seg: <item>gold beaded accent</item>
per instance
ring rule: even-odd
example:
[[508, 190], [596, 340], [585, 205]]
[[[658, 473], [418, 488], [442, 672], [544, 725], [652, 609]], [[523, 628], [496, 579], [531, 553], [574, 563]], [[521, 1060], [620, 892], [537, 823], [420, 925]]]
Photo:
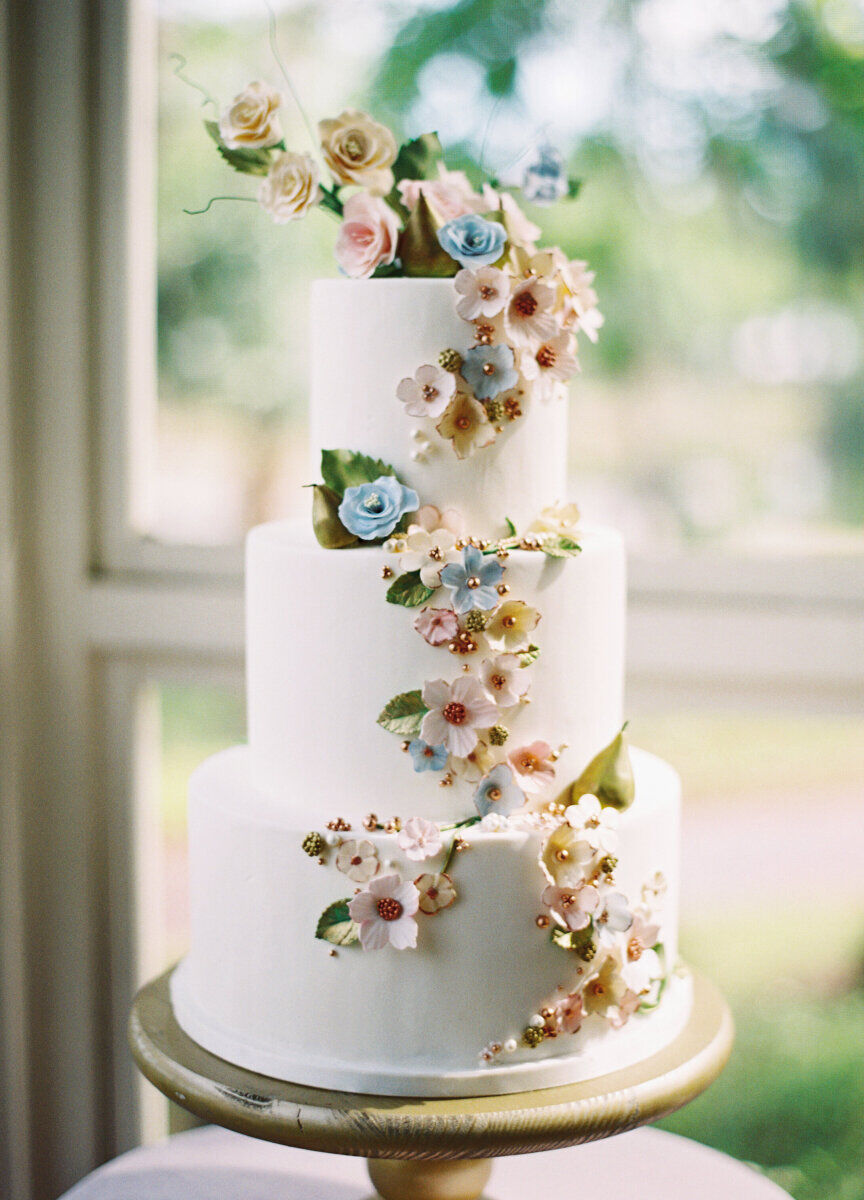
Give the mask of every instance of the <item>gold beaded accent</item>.
[[535, 923], [538, 928], [544, 929], [548, 927], [550, 923], [549, 917], [544, 914], [540, 914], [535, 919]]
[[386, 580], [392, 578], [394, 574], [393, 570], [389, 565], [384, 565], [381, 571], [381, 575], [382, 579]]
[[376, 814], [370, 812], [364, 817], [362, 822], [364, 829], [370, 832], [374, 831], [377, 827], [378, 823], [378, 819]]
[[[498, 584], [496, 590], [498, 594], [502, 596], [507, 595], [510, 591], [510, 586], [504, 583]], [[505, 618], [505, 622], [508, 619], [513, 619], [511, 618]], [[515, 618], [514, 621], [515, 624]]]
[[327, 823], [327, 828], [336, 832], [347, 832], [351, 831], [352, 825], [340, 817], [338, 817]]

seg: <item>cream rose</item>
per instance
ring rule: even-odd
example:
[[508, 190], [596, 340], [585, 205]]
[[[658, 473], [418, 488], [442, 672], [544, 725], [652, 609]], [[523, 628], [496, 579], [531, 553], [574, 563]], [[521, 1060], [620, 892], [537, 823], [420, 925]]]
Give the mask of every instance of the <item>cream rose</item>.
[[236, 96], [231, 106], [224, 110], [219, 122], [220, 137], [228, 148], [255, 148], [271, 146], [281, 141], [282, 133], [278, 118], [278, 111], [282, 98], [280, 93], [261, 82], [254, 82]]
[[276, 223], [285, 223], [301, 217], [319, 201], [319, 173], [317, 165], [310, 155], [287, 152], [278, 154], [258, 190], [258, 201]]
[[396, 142], [390, 130], [359, 110], [345, 110], [339, 117], [320, 121], [318, 126], [323, 156], [334, 177], [341, 183], [361, 185], [377, 196], [386, 194], [393, 187], [393, 174], [390, 168], [397, 155]]
[[344, 204], [344, 219], [335, 247], [335, 256], [342, 271], [351, 278], [368, 278], [379, 265], [391, 263], [396, 255], [399, 226], [395, 213], [382, 199], [361, 193], [350, 197]]

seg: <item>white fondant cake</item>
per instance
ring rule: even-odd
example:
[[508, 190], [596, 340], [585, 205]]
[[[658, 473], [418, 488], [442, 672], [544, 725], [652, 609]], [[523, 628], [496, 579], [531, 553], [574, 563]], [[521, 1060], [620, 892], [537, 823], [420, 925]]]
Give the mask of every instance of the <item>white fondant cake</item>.
[[622, 543], [613, 531], [581, 527], [574, 506], [564, 504], [566, 413], [560, 382], [575, 371], [575, 328], [596, 328], [583, 266], [535, 249], [484, 220], [482, 238], [513, 241], [507, 268], [464, 269], [453, 279], [332, 280], [313, 287], [311, 421], [315, 478], [312, 533], [281, 521], [252, 530], [247, 547], [248, 746], [216, 755], [196, 772], [190, 787], [191, 949], [171, 981], [180, 1024], [204, 1047], [242, 1067], [308, 1084], [385, 1094], [422, 1096], [503, 1093], [591, 1078], [650, 1057], [678, 1034], [689, 1015], [689, 983], [676, 969], [679, 783], [671, 767], [637, 750], [631, 767], [622, 727], [625, 579]]

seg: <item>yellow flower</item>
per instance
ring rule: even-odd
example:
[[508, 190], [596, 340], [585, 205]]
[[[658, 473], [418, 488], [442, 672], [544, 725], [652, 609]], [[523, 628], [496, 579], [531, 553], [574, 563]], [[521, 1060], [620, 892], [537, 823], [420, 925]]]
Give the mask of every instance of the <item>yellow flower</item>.
[[224, 110], [219, 121], [220, 136], [228, 148], [257, 148], [275, 145], [281, 140], [282, 134], [277, 115], [281, 100], [281, 94], [262, 82], [254, 82], [236, 96], [231, 106]]
[[583, 1004], [586, 1013], [606, 1016], [611, 1008], [618, 1005], [628, 991], [621, 972], [622, 963], [614, 952], [609, 952], [600, 963], [598, 969], [585, 984], [582, 992]]
[[286, 152], [278, 154], [273, 162], [266, 177], [259, 186], [258, 197], [259, 203], [275, 222], [281, 224], [301, 217], [319, 201], [318, 180], [318, 167], [310, 155]]
[[552, 832], [542, 848], [540, 856], [540, 865], [549, 880], [558, 887], [576, 888], [586, 880], [586, 870], [590, 865], [594, 857], [594, 850], [582, 831], [575, 830], [565, 821]]
[[342, 184], [354, 184], [365, 187], [374, 195], [385, 195], [393, 187], [393, 173], [390, 168], [396, 157], [397, 149], [395, 140], [389, 129], [375, 121], [369, 115], [357, 110], [345, 110], [337, 118], [321, 120], [318, 125], [323, 156], [335, 179]]
[[579, 531], [580, 513], [577, 505], [573, 503], [549, 506], [541, 510], [539, 517], [529, 526], [528, 532], [556, 534], [567, 537], [576, 537]]
[[482, 406], [474, 398], [458, 392], [436, 427], [440, 435], [451, 440], [457, 457], [464, 459], [478, 449], [490, 444], [495, 438], [495, 432]]
[[526, 649], [529, 643], [529, 635], [536, 627], [540, 619], [540, 613], [522, 601], [507, 601], [496, 610], [485, 631], [487, 640], [490, 646], [497, 651], [514, 652]]

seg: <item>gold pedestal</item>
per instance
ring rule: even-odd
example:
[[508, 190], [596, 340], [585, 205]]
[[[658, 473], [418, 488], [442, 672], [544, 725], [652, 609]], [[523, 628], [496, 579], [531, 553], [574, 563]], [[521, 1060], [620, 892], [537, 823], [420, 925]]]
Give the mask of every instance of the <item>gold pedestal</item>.
[[174, 1016], [169, 993], [169, 972], [141, 989], [132, 1008], [129, 1030], [131, 1050], [142, 1073], [171, 1100], [206, 1120], [250, 1136], [307, 1149], [367, 1157], [371, 1179], [384, 1200], [477, 1200], [489, 1178], [492, 1157], [553, 1149], [606, 1137], [658, 1119], [698, 1096], [720, 1073], [732, 1048], [733, 1026], [726, 1002], [706, 979], [694, 975], [694, 1006], [688, 1023], [678, 1038], [659, 1053], [630, 1068], [586, 1082], [501, 1096], [448, 1099], [417, 1099], [371, 1096], [312, 1088], [257, 1075], [209, 1054], [183, 1033]]

